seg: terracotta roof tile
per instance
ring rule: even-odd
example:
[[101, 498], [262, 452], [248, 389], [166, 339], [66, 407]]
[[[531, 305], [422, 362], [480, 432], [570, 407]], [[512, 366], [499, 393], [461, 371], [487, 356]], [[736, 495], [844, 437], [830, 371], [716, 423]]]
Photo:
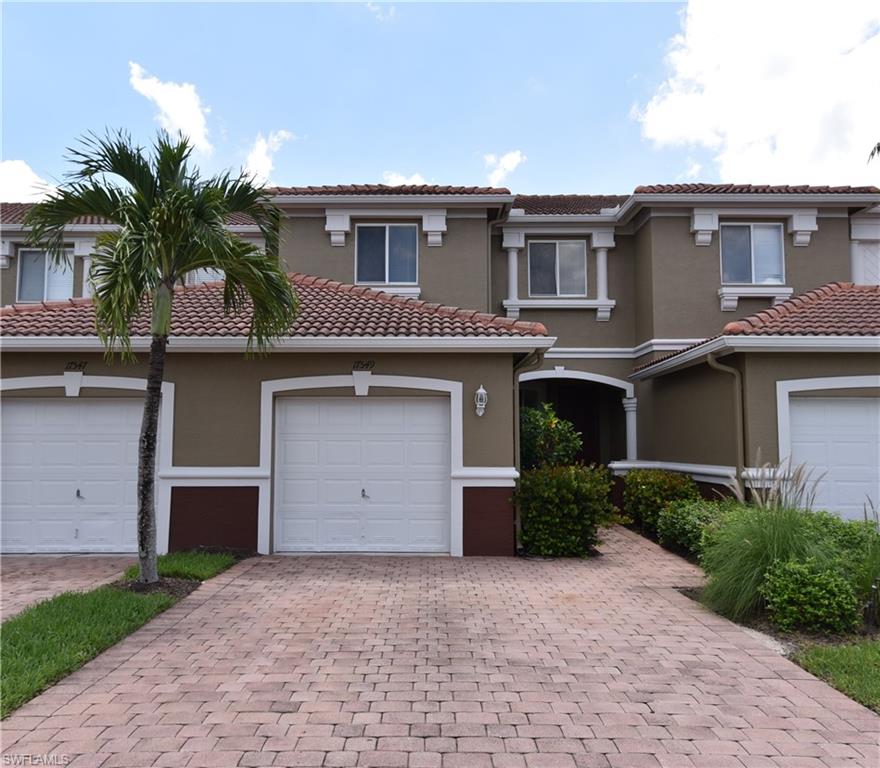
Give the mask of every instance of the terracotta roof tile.
[[[0, 224], [22, 224], [27, 213], [33, 205], [32, 203], [0, 203]], [[70, 223], [77, 225], [105, 225], [108, 221], [102, 217], [92, 216], [82, 216]], [[228, 224], [232, 226], [253, 225], [253, 219], [243, 214], [235, 213], [228, 218]]]
[[[291, 337], [510, 337], [547, 336], [546, 328], [540, 323], [516, 321], [480, 312], [444, 306], [311, 276], [292, 274], [291, 279], [300, 301], [300, 314], [290, 330]], [[225, 315], [223, 307], [223, 283], [217, 282], [176, 289], [172, 317], [172, 335], [186, 337], [240, 337], [248, 334], [250, 314], [247, 310], [232, 316]], [[69, 301], [14, 305], [0, 309], [0, 333], [3, 337], [18, 336], [95, 336], [95, 314], [91, 299], [73, 299]], [[134, 322], [132, 336], [149, 336], [149, 310], [146, 304]]]
[[832, 283], [796, 296], [766, 310], [726, 324], [721, 333], [684, 349], [659, 356], [648, 362], [635, 367], [635, 371], [643, 370], [662, 361], [668, 360], [724, 336], [877, 336], [880, 353], [880, 285], [856, 285], [852, 283]]
[[874, 186], [832, 186], [724, 184], [691, 183], [693, 184], [663, 184], [639, 186], [634, 189], [634, 194], [789, 194], [880, 194], [880, 189]]
[[510, 195], [509, 189], [500, 187], [462, 186], [440, 185], [402, 185], [394, 186], [382, 184], [348, 184], [340, 185], [277, 187], [266, 190], [272, 194], [288, 196], [355, 195]]
[[628, 196], [624, 195], [570, 195], [519, 195], [514, 199], [513, 208], [522, 208], [527, 215], [580, 215], [599, 214], [602, 209], [609, 209], [617, 207], [627, 200]]
[[855, 285], [851, 283], [832, 283], [791, 298], [780, 304], [758, 313], [725, 325], [722, 335], [848, 335], [861, 336], [880, 335], [880, 285]]

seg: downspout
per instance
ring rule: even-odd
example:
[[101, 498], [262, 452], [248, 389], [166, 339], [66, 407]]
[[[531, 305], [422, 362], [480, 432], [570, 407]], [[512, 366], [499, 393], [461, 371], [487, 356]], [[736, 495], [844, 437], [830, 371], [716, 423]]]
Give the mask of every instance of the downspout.
[[734, 409], [736, 456], [736, 482], [741, 491], [743, 490], [743, 474], [745, 467], [744, 433], [743, 412], [743, 397], [742, 376], [739, 370], [734, 367], [719, 363], [715, 353], [710, 353], [707, 357], [707, 362], [710, 367], [721, 372], [727, 373], [733, 376], [734, 386]]

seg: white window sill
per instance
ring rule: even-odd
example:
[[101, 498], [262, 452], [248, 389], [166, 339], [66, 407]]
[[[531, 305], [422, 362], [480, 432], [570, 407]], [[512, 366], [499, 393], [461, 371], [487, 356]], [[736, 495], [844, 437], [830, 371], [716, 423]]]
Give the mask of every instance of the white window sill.
[[616, 301], [611, 299], [597, 299], [557, 298], [547, 297], [549, 298], [508, 300], [502, 301], [508, 317], [518, 318], [522, 309], [579, 309], [596, 310], [596, 321], [610, 321], [611, 310], [616, 306]]
[[419, 285], [415, 285], [372, 284], [369, 283], [358, 283], [358, 287], [363, 287], [407, 298], [412, 298], [419, 299], [421, 290]]
[[771, 299], [773, 306], [782, 302], [793, 296], [793, 288], [781, 285], [729, 285], [721, 287], [718, 291], [721, 311], [737, 311], [738, 301], [741, 298], [762, 298]]

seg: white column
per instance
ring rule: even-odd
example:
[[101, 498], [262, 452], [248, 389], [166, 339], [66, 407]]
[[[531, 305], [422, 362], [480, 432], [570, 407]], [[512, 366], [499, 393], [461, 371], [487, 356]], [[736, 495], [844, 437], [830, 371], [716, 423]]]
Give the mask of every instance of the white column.
[[518, 261], [519, 249], [512, 247], [507, 248], [508, 260], [508, 286], [507, 297], [509, 301], [516, 301], [518, 298]]
[[637, 459], [637, 397], [623, 397], [622, 402], [625, 413], [626, 435], [626, 461], [633, 461]]
[[597, 294], [596, 298], [600, 300], [608, 300], [607, 259], [608, 249], [604, 247], [595, 248], [596, 258], [597, 290]]

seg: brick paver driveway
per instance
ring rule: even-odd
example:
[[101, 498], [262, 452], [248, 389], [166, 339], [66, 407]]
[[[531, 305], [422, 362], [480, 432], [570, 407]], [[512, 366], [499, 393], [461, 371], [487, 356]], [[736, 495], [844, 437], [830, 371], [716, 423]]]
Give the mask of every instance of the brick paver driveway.
[[576, 766], [763, 767], [877, 766], [880, 719], [777, 655], [741, 629], [701, 609], [673, 587], [698, 584], [698, 570], [625, 530], [610, 532], [603, 557], [585, 561], [362, 557], [268, 557], [247, 561], [209, 583], [156, 620], [11, 716], [4, 724], [6, 753], [76, 755], [72, 766], [408, 766], [412, 768], [572, 768]]
[[119, 578], [127, 567], [136, 561], [135, 555], [114, 555], [110, 556], [96, 555], [4, 555], [0, 560], [0, 619], [4, 620], [18, 613], [27, 606], [66, 591], [79, 591], [88, 590]]

